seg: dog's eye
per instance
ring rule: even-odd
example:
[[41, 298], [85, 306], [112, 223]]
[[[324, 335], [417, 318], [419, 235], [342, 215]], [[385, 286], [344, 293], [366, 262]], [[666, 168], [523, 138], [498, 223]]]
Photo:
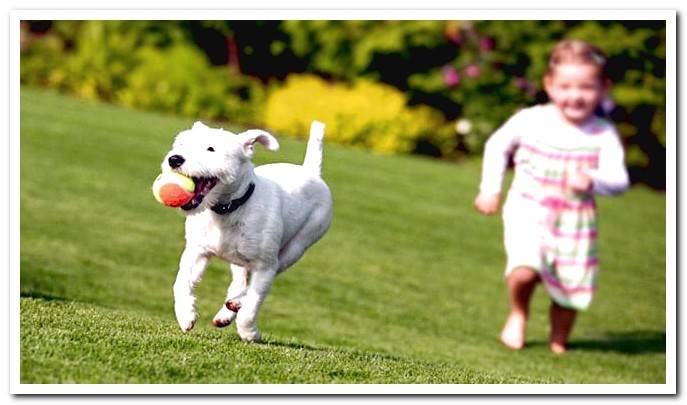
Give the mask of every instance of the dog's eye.
[[207, 148], [207, 151], [214, 152], [215, 150], [214, 148], [210, 146], [210, 147]]

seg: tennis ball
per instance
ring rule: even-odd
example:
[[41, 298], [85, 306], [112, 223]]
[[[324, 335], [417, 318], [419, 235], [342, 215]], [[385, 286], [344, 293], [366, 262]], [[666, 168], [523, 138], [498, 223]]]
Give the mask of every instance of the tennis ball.
[[176, 172], [166, 172], [159, 175], [155, 180], [152, 187], [153, 194], [158, 202], [170, 207], [179, 207], [184, 205], [190, 201], [194, 197], [195, 183], [191, 178]]

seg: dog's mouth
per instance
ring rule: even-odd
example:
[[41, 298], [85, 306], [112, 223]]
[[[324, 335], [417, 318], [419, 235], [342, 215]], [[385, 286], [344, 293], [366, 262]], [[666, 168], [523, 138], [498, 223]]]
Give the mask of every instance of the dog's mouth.
[[218, 179], [214, 177], [192, 177], [195, 184], [195, 190], [193, 198], [187, 203], [180, 207], [184, 210], [188, 211], [197, 208], [202, 202], [205, 197], [213, 188], [218, 183]]

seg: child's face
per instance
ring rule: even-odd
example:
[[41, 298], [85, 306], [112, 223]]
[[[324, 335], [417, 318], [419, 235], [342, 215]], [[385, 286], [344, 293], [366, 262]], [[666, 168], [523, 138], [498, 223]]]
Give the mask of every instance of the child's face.
[[574, 124], [582, 124], [593, 114], [595, 109], [605, 94], [607, 87], [599, 76], [599, 68], [590, 64], [567, 63], [558, 66], [548, 75], [544, 79], [544, 83], [547, 94], [566, 120]]

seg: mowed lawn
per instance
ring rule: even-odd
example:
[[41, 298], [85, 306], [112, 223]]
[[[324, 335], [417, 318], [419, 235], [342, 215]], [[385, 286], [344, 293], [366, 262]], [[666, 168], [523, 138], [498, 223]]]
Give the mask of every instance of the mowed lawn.
[[[534, 297], [527, 349], [515, 353], [499, 345], [498, 335], [509, 306], [502, 275], [504, 263], [500, 216], [482, 217], [471, 207], [480, 177], [480, 161], [452, 164], [413, 156], [383, 156], [326, 143], [323, 175], [334, 195], [335, 213], [331, 229], [293, 268], [279, 276], [260, 313], [259, 324], [266, 342], [250, 345], [239, 340], [234, 327], [215, 329], [210, 320], [222, 304], [230, 278], [227, 264], [214, 259], [197, 289], [199, 320], [191, 333], [182, 334], [174, 319], [172, 289], [184, 240], [182, 214], [156, 203], [149, 188], [176, 133], [191, 126], [192, 120], [80, 101], [43, 90], [21, 88], [21, 342], [21, 383], [646, 383], [665, 383], [665, 195], [637, 186], [619, 198], [599, 198], [601, 274], [598, 293], [590, 310], [579, 315], [568, 355], [558, 357], [548, 353], [548, 298], [540, 288]], [[277, 153], [258, 148], [256, 164], [280, 161], [301, 163], [306, 144], [275, 134], [282, 145]]]

